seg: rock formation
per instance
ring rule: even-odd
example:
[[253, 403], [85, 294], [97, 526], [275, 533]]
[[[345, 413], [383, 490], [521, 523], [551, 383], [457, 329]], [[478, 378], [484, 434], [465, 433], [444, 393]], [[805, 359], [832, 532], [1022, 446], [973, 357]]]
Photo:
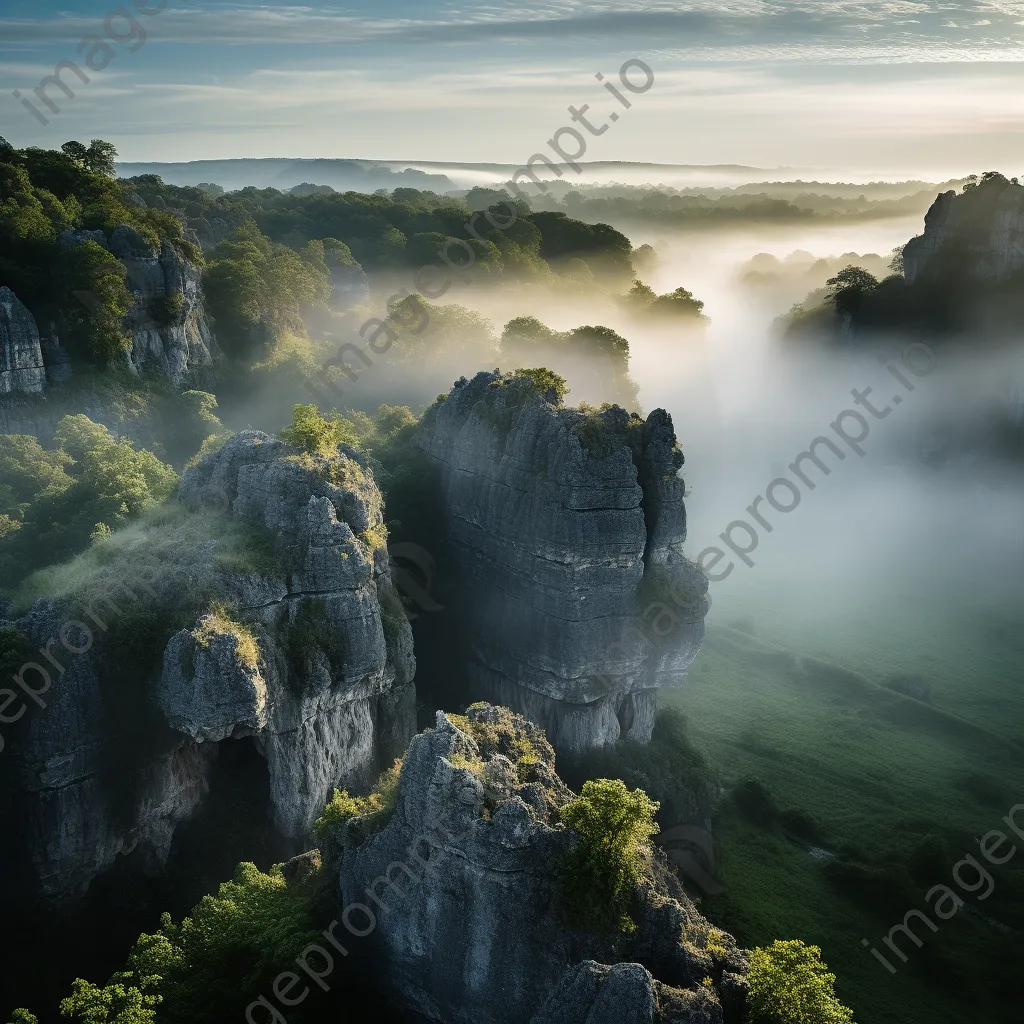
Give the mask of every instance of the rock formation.
[[61, 238], [62, 246], [74, 246], [91, 239], [106, 248], [123, 263], [127, 271], [127, 284], [135, 300], [126, 320], [126, 327], [132, 338], [127, 360], [133, 368], [154, 367], [180, 386], [200, 368], [212, 364], [218, 350], [203, 309], [200, 269], [166, 243], [159, 252], [133, 228], [122, 224], [107, 235], [102, 231], [66, 231]]
[[[96, 875], [128, 851], [139, 850], [155, 868], [165, 862], [176, 827], [202, 804], [218, 743], [247, 736], [267, 763], [270, 791], [269, 813], [280, 837], [300, 843], [332, 787], [365, 785], [406, 746], [416, 726], [411, 632], [391, 579], [383, 538], [381, 497], [369, 471], [353, 450], [327, 458], [306, 455], [266, 435], [248, 430], [184, 474], [178, 500], [194, 512], [179, 511], [163, 524], [171, 539], [155, 533], [126, 549], [68, 601], [39, 600], [16, 627], [34, 650], [54, 651], [61, 666], [41, 706], [26, 717], [15, 750], [22, 862], [29, 864], [30, 885], [55, 900], [83, 892]], [[85, 645], [80, 627], [92, 625], [98, 642]], [[87, 648], [75, 656], [61, 649], [60, 642]], [[171, 636], [153, 649], [152, 635]], [[139, 664], [132, 652], [141, 650], [149, 660]]]
[[34, 317], [9, 288], [3, 285], [0, 289], [0, 394], [9, 394], [17, 392], [36, 393], [43, 391], [46, 381], [46, 374], [40, 337]]
[[908, 242], [903, 252], [904, 274], [911, 285], [919, 279], [927, 268], [936, 267], [936, 257], [942, 253], [955, 261], [958, 274], [966, 275], [979, 283], [998, 284], [1024, 269], [1024, 187], [999, 175], [984, 180], [960, 194], [950, 191], [940, 194], [926, 215], [924, 233]]
[[559, 883], [560, 859], [578, 841], [574, 832], [556, 823], [558, 810], [574, 797], [555, 775], [553, 751], [536, 728], [504, 709], [482, 705], [471, 708], [465, 721], [438, 713], [436, 729], [415, 737], [404, 759], [394, 813], [382, 831], [366, 837], [365, 819], [353, 819], [340, 828], [341, 922], [355, 934], [372, 926], [373, 960], [398, 1001], [438, 1024], [653, 1024], [657, 1022], [730, 1022], [742, 1020], [747, 960], [730, 935], [708, 925], [655, 853], [637, 894], [634, 933], [581, 931], [567, 923]]
[[656, 689], [681, 685], [703, 639], [707, 580], [681, 553], [686, 534], [684, 485], [677, 472], [682, 463], [669, 415], [658, 409], [644, 421], [614, 406], [600, 413], [557, 408], [524, 380], [480, 372], [471, 382], [464, 379], [424, 416], [419, 444], [440, 472], [448, 548], [456, 571], [450, 585], [454, 615], [469, 647], [467, 674], [470, 695], [506, 705], [542, 726], [559, 749], [576, 750], [613, 743], [623, 736], [647, 742], [653, 726]]

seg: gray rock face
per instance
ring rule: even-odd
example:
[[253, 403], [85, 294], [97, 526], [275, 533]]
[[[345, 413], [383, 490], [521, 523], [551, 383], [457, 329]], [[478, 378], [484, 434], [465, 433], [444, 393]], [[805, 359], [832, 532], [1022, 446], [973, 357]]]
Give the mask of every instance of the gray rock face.
[[46, 374], [39, 332], [34, 317], [9, 288], [3, 285], [0, 289], [0, 394], [10, 394], [15, 392], [36, 393], [43, 391], [46, 381]]
[[[675, 899], [658, 883], [645, 884], [637, 895], [640, 910], [634, 935], [587, 933], [568, 926], [562, 910], [557, 865], [577, 840], [573, 831], [552, 824], [552, 810], [573, 798], [554, 774], [551, 747], [532, 741], [541, 763], [538, 782], [515, 781], [512, 789], [493, 788], [488, 780], [507, 776], [506, 756], [482, 746], [472, 732], [439, 712], [436, 729], [415, 737], [403, 763], [395, 812], [382, 832], [364, 839], [358, 818], [343, 828], [340, 874], [343, 906], [373, 908], [375, 964], [400, 1002], [441, 1024], [652, 1024], [656, 1020], [721, 1022], [723, 1018], [717, 990], [702, 983], [727, 971], [746, 973], [746, 958], [728, 934], [711, 928], [677, 887]], [[475, 707], [467, 714], [490, 734], [508, 732], [512, 752], [530, 732], [525, 721], [494, 707]], [[652, 873], [670, 885], [671, 877], [655, 864]], [[361, 910], [351, 918], [365, 928]], [[537, 801], [537, 789], [549, 795], [547, 801]]]
[[202, 307], [201, 270], [167, 244], [158, 252], [133, 228], [121, 224], [107, 238], [103, 231], [66, 231], [61, 238], [61, 245], [74, 246], [91, 239], [107, 249], [123, 263], [127, 271], [127, 284], [136, 300], [125, 321], [132, 341], [128, 357], [129, 365], [137, 370], [147, 366], [156, 368], [179, 386], [190, 379], [198, 369], [211, 365], [219, 352]]
[[703, 640], [708, 581], [681, 553], [686, 534], [684, 486], [676, 471], [681, 464], [670, 417], [660, 409], [642, 421], [615, 407], [594, 416], [554, 407], [523, 383], [483, 373], [461, 383], [424, 417], [420, 445], [441, 471], [449, 547], [457, 569], [456, 610], [472, 651], [468, 673], [473, 694], [508, 706], [543, 726], [559, 749], [578, 750], [616, 742], [621, 737], [650, 740], [656, 689], [681, 683]]
[[[118, 593], [119, 613], [170, 614], [190, 589], [215, 596], [197, 620], [174, 633], [163, 651], [162, 666], [151, 678], [123, 679], [105, 646], [65, 660], [44, 708], [32, 714], [17, 750], [24, 819], [22, 823], [33, 886], [57, 901], [84, 891], [94, 877], [124, 853], [140, 849], [155, 868], [165, 862], [176, 826], [199, 808], [208, 791], [210, 768], [221, 740], [250, 737], [266, 762], [270, 784], [270, 814], [280, 835], [299, 843], [321, 811], [332, 786], [362, 788], [405, 749], [415, 729], [414, 664], [411, 631], [392, 583], [386, 551], [373, 540], [382, 523], [381, 496], [368, 470], [346, 455], [310, 458], [266, 435], [249, 430], [184, 474], [178, 499], [187, 506], [227, 514], [229, 529], [256, 529], [273, 547], [258, 568], [218, 563], [223, 544], [215, 534], [195, 549], [146, 567], [147, 593], [135, 586], [135, 603]], [[111, 673], [144, 699], [164, 731], [142, 745], [141, 759], [119, 773], [131, 777], [128, 796], [112, 787], [110, 765], [122, 761], [124, 712], [110, 688]], [[38, 647], [54, 642], [69, 619], [89, 619], [88, 610], [40, 601], [17, 627]], [[85, 595], [94, 611], [117, 621], [97, 592]]]
[[966, 268], [977, 281], [994, 284], [1004, 281], [1024, 268], [1024, 187], [1001, 178], [983, 182], [964, 194], [949, 191], [939, 195], [926, 215], [924, 233], [910, 241], [904, 249], [904, 270], [907, 280], [913, 283], [940, 252], [958, 245], [972, 256]]

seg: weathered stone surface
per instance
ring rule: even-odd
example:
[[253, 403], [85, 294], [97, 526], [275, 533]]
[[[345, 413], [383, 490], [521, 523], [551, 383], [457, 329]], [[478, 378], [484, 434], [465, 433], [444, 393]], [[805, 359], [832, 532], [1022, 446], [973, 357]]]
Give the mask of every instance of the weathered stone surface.
[[[999, 283], [1024, 269], [1024, 187], [1001, 178], [983, 182], [965, 193], [946, 192], [939, 195], [925, 217], [925, 231], [906, 245], [903, 256], [905, 276], [910, 283], [915, 282], [940, 252], [959, 246], [959, 267], [978, 282]], [[970, 260], [964, 263], [963, 254], [970, 251]]]
[[0, 288], [0, 394], [10, 394], [15, 392], [36, 393], [43, 391], [46, 383], [46, 373], [40, 337], [36, 322], [31, 313], [8, 287], [4, 286]]
[[[640, 911], [635, 935], [576, 931], [565, 922], [558, 877], [559, 861], [577, 840], [573, 831], [554, 825], [554, 810], [572, 798], [553, 772], [553, 756], [546, 744], [531, 744], [548, 773], [541, 784], [554, 800], [542, 810], [523, 799], [529, 787], [509, 781], [510, 758], [474, 740], [473, 732], [438, 712], [436, 729], [415, 737], [404, 760], [394, 814], [381, 832], [365, 839], [358, 819], [343, 828], [340, 873], [342, 906], [361, 904], [373, 912], [375, 965], [404, 1005], [441, 1024], [576, 1024], [649, 1024], [666, 1006], [714, 1007], [718, 1015], [664, 1017], [669, 1020], [721, 1022], [717, 993], [701, 982], [726, 970], [745, 974], [747, 961], [730, 936], [712, 929], [678, 888], [669, 896], [670, 877], [657, 863], [651, 870], [665, 883], [647, 884], [636, 893]], [[487, 725], [516, 717], [491, 707], [470, 709], [469, 720]], [[356, 926], [366, 927], [360, 910]], [[520, 735], [529, 728], [520, 718]]]
[[166, 243], [159, 253], [137, 230], [123, 224], [112, 231], [108, 239], [103, 231], [65, 231], [60, 239], [63, 246], [73, 246], [91, 240], [107, 249], [123, 263], [127, 272], [127, 284], [135, 300], [126, 318], [126, 328], [132, 337], [128, 360], [132, 368], [154, 367], [179, 386], [193, 377], [198, 369], [211, 365], [219, 353], [202, 305], [201, 270]]
[[[425, 415], [419, 443], [440, 469], [451, 557], [457, 568], [456, 610], [472, 651], [468, 672], [474, 695], [508, 705], [545, 727], [557, 747], [572, 750], [613, 743], [623, 736], [647, 741], [653, 725], [654, 692], [662, 685], [680, 685], [702, 642], [707, 580], [681, 553], [686, 534], [684, 486], [676, 471], [681, 463], [669, 414], [659, 409], [644, 422], [613, 406], [596, 417], [554, 407], [522, 383], [481, 372], [470, 382], [463, 380]], [[670, 598], [648, 598], [652, 588]]]
[[[416, 727], [412, 633], [392, 584], [386, 551], [373, 545], [365, 531], [382, 526], [381, 497], [370, 472], [345, 455], [312, 459], [264, 434], [248, 430], [185, 474], [178, 497], [186, 506], [226, 513], [240, 526], [268, 532], [275, 554], [256, 571], [217, 565], [221, 542], [212, 538], [182, 556], [147, 568], [145, 586], [115, 594], [115, 609], [96, 593], [68, 606], [39, 601], [17, 627], [35, 646], [55, 648], [65, 672], [55, 672], [43, 707], [33, 711], [16, 746], [21, 834], [32, 876], [28, 885], [57, 900], [83, 892], [96, 875], [128, 851], [142, 850], [155, 868], [166, 860], [175, 828], [203, 803], [218, 742], [248, 736], [266, 760], [270, 784], [270, 814], [280, 835], [300, 843], [334, 786], [361, 788], [404, 751]], [[95, 622], [94, 614], [109, 626], [120, 616], [136, 612], [152, 618], [201, 583], [226, 610], [174, 633], [153, 678], [122, 678], [103, 644], [73, 657], [63, 654], [58, 638], [69, 619]], [[126, 750], [133, 728], [122, 700], [102, 681], [115, 677], [152, 709], [162, 729], [131, 756]], [[257, 644], [258, 658], [242, 651], [242, 632]], [[80, 645], [77, 627], [66, 635]]]

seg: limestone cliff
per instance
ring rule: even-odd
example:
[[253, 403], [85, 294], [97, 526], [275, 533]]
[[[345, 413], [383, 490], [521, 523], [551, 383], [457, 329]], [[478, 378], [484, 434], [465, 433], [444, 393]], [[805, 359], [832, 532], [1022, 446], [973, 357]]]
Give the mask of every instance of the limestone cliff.
[[34, 317], [7, 286], [0, 288], [0, 394], [19, 392], [33, 393], [42, 391], [45, 385], [46, 375], [39, 333]]
[[[16, 626], [35, 648], [55, 651], [61, 669], [8, 753], [16, 765], [17, 829], [29, 886], [56, 900], [83, 892], [97, 874], [134, 849], [155, 869], [165, 862], [177, 826], [202, 805], [221, 742], [247, 737], [265, 761], [269, 780], [269, 814], [280, 837], [300, 843], [332, 787], [365, 785], [406, 746], [416, 726], [411, 633], [392, 582], [382, 535], [381, 497], [371, 475], [354, 451], [314, 458], [251, 430], [235, 437], [184, 475], [178, 496], [182, 507], [111, 547], [84, 585], [64, 600], [39, 600]], [[96, 635], [86, 648], [80, 627], [91, 625]], [[86, 650], [74, 656], [60, 647], [64, 640]]]
[[711, 927], [688, 899], [657, 854], [652, 854], [645, 882], [637, 889], [634, 933], [583, 931], [567, 923], [559, 881], [561, 859], [578, 840], [573, 831], [558, 823], [558, 810], [574, 797], [555, 775], [553, 751], [537, 728], [504, 709], [482, 705], [471, 708], [465, 721], [438, 713], [436, 729], [415, 737], [404, 759], [394, 813], [383, 830], [366, 839], [364, 818], [342, 825], [340, 869], [342, 921], [356, 930], [368, 928], [366, 911], [373, 913], [373, 959], [397, 1000], [438, 1024], [652, 1024], [659, 1022], [716, 1024], [742, 1020], [747, 959], [730, 935]]
[[[469, 649], [467, 670], [469, 694], [506, 705], [543, 726], [559, 749], [576, 750], [613, 743], [623, 736], [647, 742], [653, 726], [656, 689], [681, 683], [703, 640], [707, 579], [681, 553], [686, 531], [683, 482], [677, 474], [682, 462], [669, 415], [658, 409], [644, 421], [614, 406], [600, 413], [558, 408], [523, 380], [483, 372], [470, 381], [463, 380], [424, 416], [419, 443], [440, 473], [447, 550], [455, 570], [450, 589], [454, 617]], [[655, 600], [658, 594], [672, 596], [671, 603]], [[657, 608], [657, 622], [644, 615]]]
[[979, 283], [998, 284], [1024, 269], [1024, 187], [997, 174], [967, 188], [961, 195], [952, 190], [939, 195], [926, 215], [924, 233], [908, 242], [903, 252], [904, 270], [908, 282], [912, 284], [929, 271], [941, 274], [950, 268], [942, 264], [953, 262], [958, 276], [970, 278]]
[[73, 246], [91, 239], [107, 249], [123, 263], [127, 272], [127, 284], [135, 300], [124, 325], [132, 338], [127, 360], [135, 370], [150, 366], [180, 385], [192, 377], [197, 370], [212, 363], [218, 350], [203, 309], [200, 268], [166, 243], [159, 252], [133, 228], [121, 225], [108, 234], [101, 231], [67, 231], [61, 237], [62, 246]]

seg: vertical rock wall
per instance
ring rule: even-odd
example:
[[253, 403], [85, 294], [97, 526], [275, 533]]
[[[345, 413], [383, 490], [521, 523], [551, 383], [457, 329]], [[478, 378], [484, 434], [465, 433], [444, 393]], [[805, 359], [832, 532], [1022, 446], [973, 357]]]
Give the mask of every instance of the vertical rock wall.
[[[613, 743], [621, 737], [650, 740], [657, 688], [682, 683], [703, 639], [707, 579], [681, 554], [686, 532], [684, 485], [676, 473], [682, 461], [668, 414], [658, 409], [644, 422], [615, 407], [597, 415], [556, 408], [523, 381], [481, 372], [471, 381], [462, 381], [424, 417], [420, 444], [441, 473], [447, 537], [437, 539], [449, 552], [456, 571], [452, 584], [456, 619], [469, 647], [468, 679], [472, 696], [510, 707], [543, 727], [558, 748], [577, 750]], [[648, 593], [663, 592], [674, 595], [672, 632], [657, 643], [637, 638], [638, 631], [651, 635], [642, 615], [651, 602]]]

